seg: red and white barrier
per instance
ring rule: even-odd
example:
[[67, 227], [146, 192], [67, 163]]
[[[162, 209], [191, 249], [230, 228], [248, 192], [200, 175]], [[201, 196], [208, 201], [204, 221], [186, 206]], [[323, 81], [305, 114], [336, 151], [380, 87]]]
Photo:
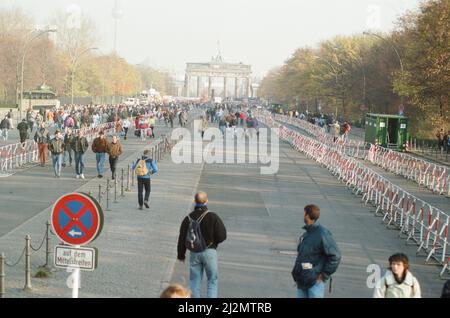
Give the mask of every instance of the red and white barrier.
[[296, 127], [301, 129], [321, 142], [331, 147], [334, 147], [338, 151], [351, 157], [364, 159], [394, 174], [402, 176], [423, 186], [438, 194], [450, 197], [450, 172], [448, 168], [410, 155], [375, 145], [350, 140], [344, 141], [342, 138], [335, 142], [333, 137], [329, 134], [324, 129], [303, 120], [283, 115], [274, 115], [274, 120]]
[[[448, 262], [450, 250], [450, 245], [448, 239], [449, 215], [407, 192], [351, 156], [341, 147], [331, 146], [322, 142], [301, 134], [280, 124], [269, 115], [258, 113], [256, 116], [258, 120], [271, 128], [277, 128], [280, 139], [287, 141], [296, 149], [325, 167], [349, 187], [357, 195], [361, 195], [365, 204], [372, 203], [376, 208], [375, 214], [380, 214], [387, 226], [396, 228], [400, 231], [400, 235], [406, 235], [407, 241], [413, 241], [419, 246], [417, 252], [425, 251], [426, 255], [426, 263], [432, 258], [438, 261], [443, 267], [441, 275], [450, 267]], [[372, 147], [367, 151], [367, 156], [373, 159], [378, 157], [392, 168], [400, 171], [410, 165], [408, 158], [396, 159], [396, 154], [392, 154], [384, 149], [377, 147]], [[443, 170], [435, 170], [435, 178], [430, 181], [438, 182], [443, 174]], [[429, 168], [423, 165], [425, 177]]]

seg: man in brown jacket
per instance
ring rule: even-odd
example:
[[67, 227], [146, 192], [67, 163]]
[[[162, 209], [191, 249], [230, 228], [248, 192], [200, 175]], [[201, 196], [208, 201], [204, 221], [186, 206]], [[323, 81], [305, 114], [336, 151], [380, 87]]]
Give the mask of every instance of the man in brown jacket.
[[105, 163], [106, 159], [106, 155], [107, 147], [108, 143], [106, 139], [103, 131], [99, 131], [99, 136], [95, 139], [94, 140], [92, 144], [92, 150], [96, 155], [96, 163], [98, 175], [98, 179], [103, 177]]
[[112, 180], [115, 180], [116, 173], [116, 168], [119, 157], [122, 153], [123, 152], [122, 147], [116, 135], [115, 134], [112, 138], [112, 142], [107, 144], [107, 152], [109, 155], [109, 159], [110, 167], [112, 174]]

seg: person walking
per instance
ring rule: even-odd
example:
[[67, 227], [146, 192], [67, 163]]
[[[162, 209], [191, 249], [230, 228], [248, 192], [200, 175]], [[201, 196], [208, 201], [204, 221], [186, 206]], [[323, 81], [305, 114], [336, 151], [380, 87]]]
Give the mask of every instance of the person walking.
[[208, 195], [204, 192], [200, 192], [195, 195], [195, 208], [188, 216], [184, 218], [181, 224], [180, 229], [177, 248], [178, 252], [177, 259], [184, 263], [186, 256], [186, 250], [190, 249], [190, 288], [193, 298], [200, 298], [201, 284], [204, 272], [206, 272], [207, 280], [207, 298], [218, 298], [218, 256], [217, 251], [218, 245], [225, 241], [227, 237], [227, 232], [223, 222], [217, 214], [209, 211], [208, 206]]
[[20, 142], [20, 143], [24, 143], [28, 137], [28, 130], [29, 128], [25, 118], [18, 124], [17, 129], [19, 130]]
[[115, 180], [116, 176], [116, 171], [117, 163], [119, 159], [119, 157], [123, 152], [122, 146], [119, 141], [117, 136], [115, 134], [112, 138], [112, 142], [107, 144], [107, 152], [109, 155], [109, 159], [110, 167], [112, 174], [112, 180]]
[[52, 155], [52, 161], [55, 175], [56, 179], [61, 177], [62, 153], [63, 155], [65, 148], [64, 142], [62, 138], [60, 130], [56, 130], [54, 138], [50, 141], [49, 145], [49, 149]]
[[89, 143], [84, 135], [83, 129], [79, 129], [78, 132], [77, 136], [73, 139], [71, 146], [74, 152], [76, 179], [80, 179], [78, 178], [85, 179], [84, 173], [85, 159], [85, 154], [89, 147]]
[[225, 116], [222, 116], [219, 121], [219, 130], [221, 131], [222, 135], [225, 135], [226, 128], [227, 126], [227, 122]]
[[14, 114], [12, 109], [11, 108], [7, 115], [8, 120], [10, 121], [10, 125], [11, 129], [14, 129], [13, 118], [14, 118]]
[[[150, 208], [149, 204], [149, 200], [151, 189], [151, 175], [157, 174], [158, 169], [154, 160], [149, 157], [150, 150], [145, 150], [141, 158], [134, 163], [132, 167], [136, 174], [138, 183], [138, 199], [139, 209], [143, 211], [143, 204], [148, 209]], [[145, 188], [145, 196], [142, 195]]]
[[127, 118], [126, 117], [123, 121], [123, 130], [124, 140], [127, 140], [127, 137], [129, 129], [131, 125], [131, 123], [129, 119]]
[[337, 142], [340, 136], [340, 126], [338, 122], [339, 121], [335, 121], [330, 127], [331, 127], [331, 131], [333, 136], [333, 142]]
[[202, 139], [204, 138], [204, 134], [205, 132], [208, 128], [208, 121], [203, 115], [201, 118], [201, 135]]
[[34, 141], [38, 144], [38, 150], [40, 162], [40, 167], [44, 167], [46, 163], [46, 158], [48, 151], [48, 145], [50, 141], [49, 131], [46, 128], [44, 123], [42, 123], [38, 131], [37, 130], [34, 137]]
[[2, 136], [3, 140], [3, 141], [7, 141], [8, 139], [9, 130], [11, 129], [11, 123], [7, 116], [5, 116], [5, 117], [0, 123], [0, 136]]
[[151, 137], [154, 138], [155, 138], [155, 132], [156, 120], [154, 115], [151, 115], [149, 119], [149, 126], [151, 130]]
[[65, 167], [66, 167], [66, 158], [68, 153], [69, 159], [69, 165], [71, 168], [73, 159], [72, 154], [72, 145], [71, 147], [74, 138], [74, 134], [73, 133], [72, 128], [68, 127], [70, 128], [66, 128], [66, 133], [64, 137], [65, 150], [63, 158], [63, 162], [62, 166]]
[[96, 155], [96, 165], [98, 176], [98, 178], [103, 178], [105, 162], [106, 160], [106, 155], [107, 147], [108, 143], [106, 139], [103, 131], [99, 131], [99, 136], [95, 139], [94, 140], [92, 144], [92, 150]]
[[115, 134], [119, 135], [122, 134], [123, 130], [123, 125], [122, 121], [118, 116], [115, 122]]
[[325, 290], [325, 282], [329, 280], [340, 264], [341, 257], [341, 253], [331, 233], [318, 222], [320, 215], [320, 208], [315, 205], [309, 205], [304, 208], [304, 229], [307, 231], [300, 237], [299, 244], [297, 249], [298, 253], [295, 265], [292, 271], [292, 276], [297, 285], [297, 298], [323, 298]]
[[409, 270], [409, 261], [407, 256], [402, 253], [392, 255], [389, 259], [389, 268], [385, 274], [377, 284], [374, 291], [373, 298], [421, 298], [421, 289], [418, 280], [413, 276]]

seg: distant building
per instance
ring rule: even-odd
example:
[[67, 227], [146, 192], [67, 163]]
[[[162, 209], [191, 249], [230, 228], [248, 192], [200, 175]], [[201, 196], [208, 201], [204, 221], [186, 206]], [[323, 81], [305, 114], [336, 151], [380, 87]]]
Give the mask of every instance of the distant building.
[[[212, 58], [210, 62], [204, 63], [187, 63], [183, 94], [187, 97], [192, 97], [213, 99], [216, 97], [221, 97], [225, 100], [231, 98], [248, 98], [253, 96], [252, 92], [251, 75], [252, 73], [250, 65], [246, 65], [242, 63], [225, 63], [219, 52], [217, 56]], [[220, 82], [215, 82], [218, 78]]]

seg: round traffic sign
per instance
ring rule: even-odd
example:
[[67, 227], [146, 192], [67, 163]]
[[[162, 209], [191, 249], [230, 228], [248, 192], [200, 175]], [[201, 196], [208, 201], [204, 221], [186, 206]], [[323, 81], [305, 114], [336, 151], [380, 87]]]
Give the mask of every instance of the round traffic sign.
[[92, 197], [83, 193], [71, 193], [60, 197], [56, 202], [53, 207], [51, 216], [52, 224], [55, 233], [60, 240], [69, 245], [78, 246], [83, 246], [95, 240], [101, 232], [103, 225], [103, 212], [97, 201]]

